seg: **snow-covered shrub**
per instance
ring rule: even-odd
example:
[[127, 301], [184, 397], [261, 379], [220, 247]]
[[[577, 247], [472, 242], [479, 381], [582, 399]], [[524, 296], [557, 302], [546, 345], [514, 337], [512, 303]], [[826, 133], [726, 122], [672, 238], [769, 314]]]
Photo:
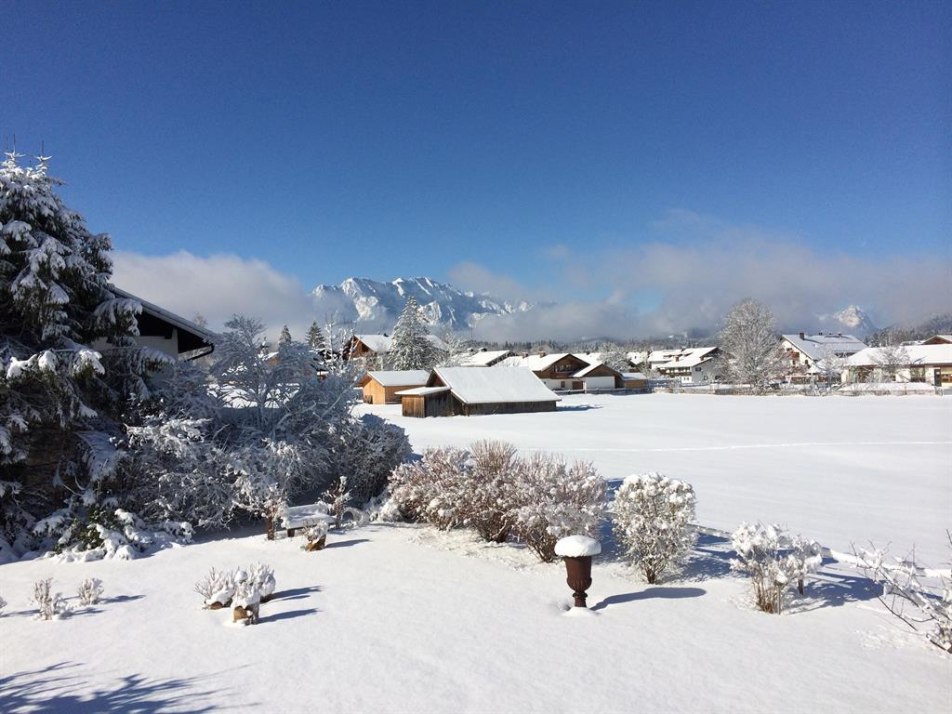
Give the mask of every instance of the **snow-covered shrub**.
[[410, 446], [404, 430], [372, 414], [366, 414], [357, 419], [342, 423], [335, 429], [329, 444], [327, 457], [329, 470], [340, 478], [346, 478], [348, 496], [344, 505], [362, 507], [371, 499], [379, 495], [383, 491], [394, 468], [405, 461], [411, 452]]
[[509, 443], [494, 441], [477, 441], [471, 447], [472, 457], [460, 475], [460, 504], [459, 508], [463, 523], [474, 528], [485, 541], [501, 543], [506, 541], [516, 520], [516, 512], [520, 504], [516, 501], [516, 485], [520, 480], [521, 463], [516, 454], [516, 447]]
[[260, 598], [262, 602], [267, 602], [274, 593], [276, 585], [276, 581], [273, 569], [270, 565], [259, 563], [254, 563], [249, 567], [248, 574], [248, 579], [258, 590], [260, 594]]
[[258, 617], [258, 609], [263, 597], [259, 584], [242, 569], [237, 569], [234, 574], [235, 590], [231, 603], [234, 611], [234, 621], [244, 624], [256, 624]]
[[787, 556], [789, 570], [797, 582], [797, 588], [800, 595], [804, 595], [804, 582], [807, 575], [817, 572], [822, 563], [822, 547], [816, 541], [805, 538], [799, 534], [790, 539], [790, 549]]
[[88, 606], [98, 604], [103, 593], [103, 588], [102, 581], [96, 578], [87, 578], [83, 580], [78, 588], [78, 597], [80, 606]]
[[213, 567], [202, 579], [195, 583], [194, 590], [203, 597], [203, 607], [210, 609], [215, 609], [229, 605], [235, 593], [236, 584], [233, 571], [220, 571]]
[[655, 473], [628, 476], [616, 493], [613, 505], [613, 528], [616, 538], [626, 549], [628, 556], [640, 567], [648, 583], [654, 583], [666, 569], [682, 560], [690, 551], [696, 540], [696, 531], [691, 525], [695, 515], [695, 494], [690, 484]]
[[[929, 587], [921, 581], [925, 571], [917, 562], [914, 552], [909, 558], [894, 558], [888, 563], [888, 551], [874, 548], [855, 552], [860, 566], [871, 579], [883, 585], [883, 593], [880, 600], [890, 612], [919, 633], [921, 624], [930, 627], [924, 634], [932, 643], [948, 652], [952, 652], [952, 572], [943, 573], [934, 587]], [[952, 535], [948, 535], [950, 542], [952, 547]]]
[[470, 452], [453, 447], [426, 449], [420, 461], [403, 464], [396, 468], [391, 476], [391, 499], [397, 504], [403, 517], [409, 520], [429, 522], [442, 530], [447, 530], [461, 523], [464, 517], [460, 512], [462, 481], [460, 477], [469, 467]]
[[814, 563], [819, 564], [812, 555], [807, 555], [813, 546], [804, 545], [799, 555], [793, 552], [790, 539], [779, 526], [743, 523], [731, 536], [733, 547], [738, 557], [731, 560], [731, 568], [736, 572], [749, 575], [752, 581], [756, 606], [764, 612], [778, 614], [782, 611], [784, 595]]
[[0, 614], [2, 614], [3, 607], [4, 608], [7, 604], [7, 602], [2, 598], [4, 597], [0, 596]]
[[38, 610], [37, 619], [46, 620], [57, 619], [68, 613], [68, 607], [61, 594], [52, 592], [52, 578], [38, 580], [34, 584], [34, 589], [32, 602], [37, 605]]
[[554, 547], [557, 541], [564, 536], [579, 535], [595, 536], [600, 522], [604, 517], [606, 508], [606, 486], [591, 463], [577, 461], [568, 467], [561, 456], [536, 452], [522, 463], [514, 489], [517, 505], [512, 533], [535, 551], [543, 562], [551, 562], [555, 557]]

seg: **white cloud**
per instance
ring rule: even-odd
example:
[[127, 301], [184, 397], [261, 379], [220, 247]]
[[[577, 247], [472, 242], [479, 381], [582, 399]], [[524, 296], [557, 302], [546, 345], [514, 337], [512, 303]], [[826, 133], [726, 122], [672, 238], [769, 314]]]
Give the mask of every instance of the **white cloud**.
[[184, 251], [164, 256], [149, 256], [116, 250], [112, 255], [114, 266], [113, 281], [117, 286], [191, 320], [198, 312], [207, 319], [211, 329], [221, 329], [225, 321], [237, 313], [261, 319], [266, 325], [270, 336], [275, 338], [283, 324], [288, 324], [293, 335], [301, 339], [315, 317], [312, 297], [296, 279], [281, 273], [263, 261], [222, 254], [203, 257]]
[[473, 262], [463, 262], [452, 267], [448, 273], [450, 282], [453, 286], [461, 290], [487, 294], [495, 298], [517, 302], [526, 299], [530, 292], [510, 276], [494, 273], [485, 267]]

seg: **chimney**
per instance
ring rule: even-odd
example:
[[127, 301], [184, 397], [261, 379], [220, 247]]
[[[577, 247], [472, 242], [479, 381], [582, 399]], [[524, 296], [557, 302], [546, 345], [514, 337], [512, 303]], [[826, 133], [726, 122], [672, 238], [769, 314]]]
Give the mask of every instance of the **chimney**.
[[539, 357], [542, 358], [543, 358], [546, 356], [546, 352], [544, 351], [540, 351], [539, 353]]
[[799, 332], [799, 339], [801, 340], [805, 340], [805, 333], [803, 332]]

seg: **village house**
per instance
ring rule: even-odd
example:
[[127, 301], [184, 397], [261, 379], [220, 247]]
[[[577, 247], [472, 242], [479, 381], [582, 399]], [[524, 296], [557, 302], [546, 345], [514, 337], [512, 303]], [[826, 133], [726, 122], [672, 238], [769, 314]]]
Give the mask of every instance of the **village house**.
[[719, 358], [723, 353], [717, 346], [654, 350], [649, 352], [633, 352], [628, 355], [631, 362], [642, 369], [647, 365], [649, 371], [669, 379], [673, 379], [685, 385], [694, 385], [709, 384], [720, 381], [723, 377], [723, 364]]
[[[211, 331], [154, 304], [117, 287], [110, 285], [109, 290], [118, 298], [138, 302], [141, 306], [141, 311], [136, 317], [139, 334], [135, 341], [142, 347], [153, 349], [175, 359], [184, 360], [195, 359], [213, 353], [215, 335]], [[109, 349], [109, 343], [105, 339], [95, 341], [90, 347], [100, 351]]]
[[821, 333], [810, 335], [802, 333], [782, 335], [780, 346], [783, 356], [787, 380], [791, 382], [805, 382], [812, 381], [822, 373], [838, 372], [837, 366], [845, 359], [865, 349], [867, 345], [856, 337], [839, 333]]
[[524, 367], [532, 371], [543, 383], [547, 388], [555, 390], [582, 390], [586, 387], [583, 379], [574, 377], [577, 373], [590, 367], [589, 363], [579, 357], [569, 353], [557, 353], [551, 354], [541, 353], [537, 355], [514, 356], [503, 360], [496, 368]]
[[900, 348], [869, 347], [847, 358], [844, 373], [844, 381], [853, 382], [892, 382], [925, 383], [940, 387], [952, 386], [952, 343], [941, 342], [937, 343], [904, 346]]
[[343, 350], [345, 359], [370, 359], [387, 354], [390, 350], [392, 338], [385, 333], [383, 334], [373, 334], [353, 335]]
[[385, 371], [371, 371], [364, 374], [357, 383], [363, 390], [363, 402], [371, 404], [399, 404], [401, 400], [397, 393], [404, 390], [425, 385], [430, 375], [428, 370], [395, 370]]
[[559, 397], [546, 387], [527, 367], [500, 368], [470, 367], [447, 367], [433, 369], [425, 386], [401, 391], [397, 394], [401, 398], [403, 415], [413, 417], [500, 414], [555, 411]]

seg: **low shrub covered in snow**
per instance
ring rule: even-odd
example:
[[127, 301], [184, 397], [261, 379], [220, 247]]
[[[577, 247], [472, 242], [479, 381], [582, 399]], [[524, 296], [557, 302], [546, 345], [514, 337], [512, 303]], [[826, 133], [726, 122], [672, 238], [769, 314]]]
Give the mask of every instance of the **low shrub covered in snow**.
[[240, 568], [220, 571], [213, 566], [204, 577], [195, 583], [194, 590], [203, 597], [203, 606], [207, 609], [218, 609], [236, 604], [236, 598], [247, 599], [256, 594], [259, 602], [267, 602], [275, 592], [276, 582], [273, 568], [266, 564], [254, 563], [247, 569]]
[[34, 583], [34, 589], [32, 601], [38, 607], [37, 619], [46, 620], [58, 619], [68, 613], [68, 607], [61, 594], [52, 592], [52, 578], [40, 579]]
[[730, 562], [734, 571], [749, 575], [752, 581], [756, 606], [764, 612], [779, 614], [782, 610], [785, 593], [795, 584], [799, 583], [802, 593], [802, 580], [806, 574], [817, 570], [821, 562], [820, 548], [815, 542], [806, 540], [798, 536], [792, 539], [777, 525], [751, 524], [744, 523], [731, 535], [732, 545], [738, 557]]
[[83, 580], [78, 589], [78, 597], [80, 606], [89, 606], [97, 604], [102, 596], [103, 592], [102, 580], [95, 578], [87, 578]]
[[695, 494], [690, 484], [655, 473], [628, 476], [617, 491], [613, 504], [613, 528], [616, 538], [625, 548], [628, 555], [640, 568], [649, 583], [655, 583], [663, 572], [683, 559], [690, 551], [696, 540], [696, 532], [691, 524], [695, 516]]
[[[887, 550], [873, 548], [855, 553], [858, 558], [860, 567], [875, 581], [883, 584], [884, 590], [880, 599], [889, 611], [918, 632], [921, 625], [927, 625], [926, 636], [932, 643], [948, 652], [952, 652], [952, 572], [946, 572], [939, 577], [937, 586], [929, 587], [922, 580], [925, 574], [914, 554], [907, 558], [894, 558], [890, 563]], [[952, 546], [952, 536], [948, 537]]]
[[204, 577], [195, 583], [194, 590], [203, 597], [203, 607], [213, 609], [228, 606], [235, 592], [234, 571], [220, 571], [212, 567]]
[[391, 499], [405, 518], [430, 523], [444, 530], [459, 526], [472, 526], [486, 541], [501, 542], [514, 538], [524, 542], [546, 562], [555, 558], [554, 545], [562, 536], [574, 534], [594, 535], [605, 509], [605, 484], [590, 463], [578, 462], [569, 465], [559, 456], [538, 453], [526, 459], [517, 458], [514, 446], [499, 442], [476, 442], [471, 451], [455, 448], [426, 449], [421, 460], [398, 467], [391, 477]]

